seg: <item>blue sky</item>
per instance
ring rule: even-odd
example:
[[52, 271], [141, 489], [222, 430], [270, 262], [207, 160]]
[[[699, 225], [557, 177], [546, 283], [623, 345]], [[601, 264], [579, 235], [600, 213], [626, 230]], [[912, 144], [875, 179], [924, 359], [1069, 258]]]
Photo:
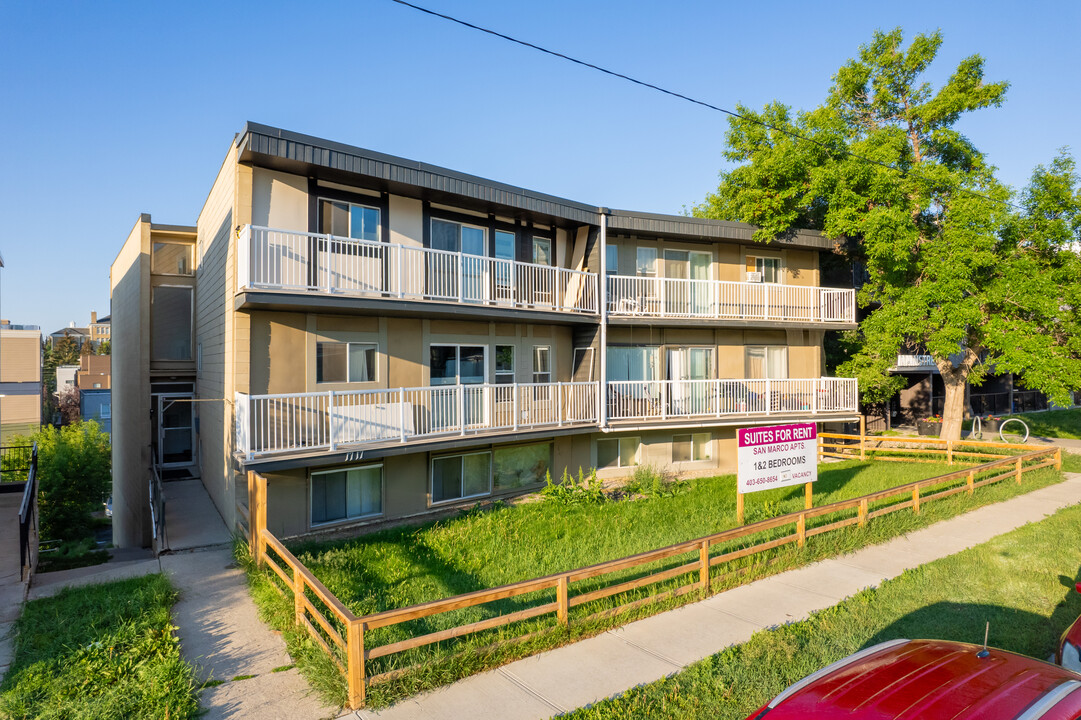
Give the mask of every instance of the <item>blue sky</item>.
[[[140, 211], [163, 224], [193, 224], [232, 137], [247, 119], [390, 153], [590, 203], [618, 208], [675, 213], [699, 201], [716, 186], [726, 125], [724, 116], [425, 15], [385, 0], [290, 3], [21, 3], [0, 1], [0, 132], [0, 251], [5, 259], [0, 316], [52, 331], [72, 321], [85, 326], [90, 311], [109, 312], [109, 266]], [[1011, 82], [1006, 105], [967, 118], [960, 127], [999, 167], [1001, 180], [1018, 187], [1062, 145], [1081, 153], [1080, 2], [951, 2], [652, 2], [569, 0], [534, 2], [419, 0], [428, 6], [726, 107], [759, 106], [776, 99], [798, 108], [812, 108], [824, 99], [832, 75], [877, 28], [903, 27], [908, 35], [942, 29], [945, 39], [931, 81], [942, 81], [962, 58], [977, 52], [985, 58], [988, 79]]]

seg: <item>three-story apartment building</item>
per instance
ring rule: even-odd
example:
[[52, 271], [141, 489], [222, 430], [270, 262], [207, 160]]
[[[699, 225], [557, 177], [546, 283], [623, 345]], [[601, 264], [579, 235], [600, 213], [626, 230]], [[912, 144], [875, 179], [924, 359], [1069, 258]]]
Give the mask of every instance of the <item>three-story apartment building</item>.
[[751, 225], [600, 208], [342, 144], [249, 123], [232, 144], [194, 227], [157, 226], [143, 215], [113, 266], [114, 442], [114, 528], [120, 545], [148, 544], [147, 473], [151, 461], [200, 476], [228, 525], [242, 518], [248, 469], [269, 478], [269, 526], [279, 537], [408, 518], [535, 489], [547, 475], [596, 467], [601, 477], [629, 474], [637, 464], [654, 464], [687, 475], [734, 471], [736, 428], [774, 422], [853, 419], [858, 405], [855, 380], [822, 377], [823, 333], [855, 326], [853, 290], [819, 287], [818, 255], [833, 245], [816, 233], [803, 232], [766, 244], [753, 242]]

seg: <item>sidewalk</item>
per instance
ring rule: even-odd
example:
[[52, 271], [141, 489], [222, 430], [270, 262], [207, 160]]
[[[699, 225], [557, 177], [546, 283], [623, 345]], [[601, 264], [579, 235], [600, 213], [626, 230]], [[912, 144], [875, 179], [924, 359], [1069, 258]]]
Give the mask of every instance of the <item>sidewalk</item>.
[[21, 493], [0, 493], [0, 547], [9, 548], [0, 558], [0, 680], [2, 680], [13, 658], [14, 647], [10, 636], [14, 623], [19, 617], [27, 589], [26, 583], [21, 581], [21, 559], [19, 555], [19, 527], [18, 514], [22, 497]]
[[865, 588], [875, 586], [910, 569], [979, 544], [1030, 522], [1038, 521], [1064, 507], [1081, 502], [1081, 473], [1067, 473], [1065, 482], [979, 509], [890, 541], [745, 585], [690, 605], [626, 625], [591, 638], [485, 672], [380, 711], [362, 710], [342, 716], [371, 720], [449, 720], [466, 717], [476, 720], [540, 720], [616, 695], [641, 684], [661, 679], [732, 645], [746, 642], [756, 631], [807, 618], [812, 613], [829, 607]]

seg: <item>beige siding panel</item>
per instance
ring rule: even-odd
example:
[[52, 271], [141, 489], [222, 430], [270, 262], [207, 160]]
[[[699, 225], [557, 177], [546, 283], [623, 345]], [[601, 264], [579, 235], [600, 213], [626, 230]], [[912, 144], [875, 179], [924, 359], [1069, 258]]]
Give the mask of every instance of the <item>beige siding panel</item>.
[[818, 285], [818, 251], [797, 250], [789, 248], [786, 252], [786, 283], [794, 285], [809, 286]]
[[427, 361], [422, 324], [422, 320], [395, 318], [393, 322], [393, 331], [388, 333], [387, 345], [386, 349], [389, 367], [387, 382], [389, 387], [418, 387], [424, 384]]
[[423, 247], [423, 205], [421, 200], [393, 195], [389, 195], [389, 216], [390, 242], [406, 246]]
[[14, 424], [39, 425], [40, 419], [41, 397], [35, 393], [31, 395], [16, 395], [0, 397], [0, 415], [3, 419], [4, 425]]
[[426, 511], [428, 507], [428, 480], [429, 476], [428, 455], [424, 453], [406, 455], [383, 458], [384, 468], [383, 476], [384, 482], [384, 513], [387, 518], [400, 517]]
[[316, 329], [321, 332], [379, 332], [379, 318], [373, 317], [353, 317], [320, 316], [316, 317]]
[[306, 391], [307, 353], [306, 317], [302, 314], [257, 312], [251, 315], [251, 338], [250, 345], [253, 349], [250, 361], [250, 381], [253, 394], [297, 393]]
[[440, 321], [432, 320], [430, 326], [430, 332], [434, 340], [434, 336], [442, 336], [447, 339], [438, 342], [452, 342], [454, 336], [463, 335], [476, 336], [481, 335], [485, 336], [489, 335], [489, 323], [477, 322], [447, 321]]
[[41, 344], [40, 337], [12, 337], [9, 333], [0, 331], [0, 336], [3, 340], [0, 344], [0, 382], [39, 382], [41, 378]]
[[308, 231], [308, 178], [259, 168], [253, 168], [252, 201], [252, 224], [280, 229], [304, 232]]

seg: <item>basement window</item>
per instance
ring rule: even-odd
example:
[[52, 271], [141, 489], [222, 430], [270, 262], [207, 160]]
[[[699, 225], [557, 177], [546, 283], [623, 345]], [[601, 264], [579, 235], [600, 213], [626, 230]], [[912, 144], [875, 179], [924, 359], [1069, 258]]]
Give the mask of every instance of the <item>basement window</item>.
[[640, 437], [623, 437], [621, 438], [607, 438], [597, 440], [597, 468], [630, 467], [638, 464], [640, 447]]
[[382, 464], [314, 473], [311, 477], [311, 522], [313, 526], [332, 522], [378, 516], [382, 514], [382, 500], [383, 470]]
[[491, 494], [492, 485], [491, 460], [491, 452], [482, 452], [445, 456], [433, 458], [431, 464], [431, 504], [435, 504]]

